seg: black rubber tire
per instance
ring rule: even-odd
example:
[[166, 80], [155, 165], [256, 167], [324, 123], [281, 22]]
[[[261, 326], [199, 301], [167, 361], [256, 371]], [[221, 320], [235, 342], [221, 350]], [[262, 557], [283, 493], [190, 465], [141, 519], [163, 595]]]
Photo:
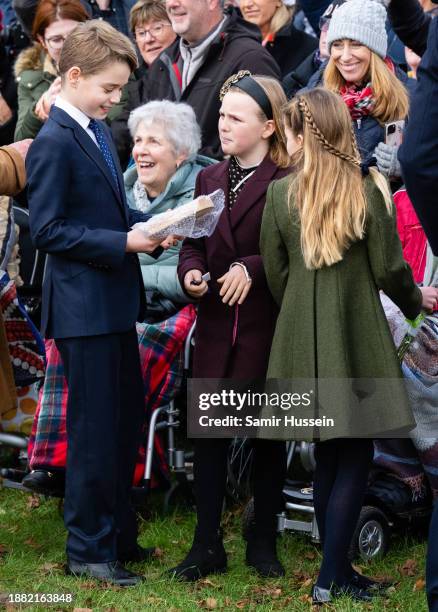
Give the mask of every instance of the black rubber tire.
[[353, 536], [349, 554], [350, 560], [361, 558], [367, 560], [385, 556], [389, 548], [390, 528], [387, 517], [380, 509], [373, 506], [364, 506], [361, 511], [357, 525]]

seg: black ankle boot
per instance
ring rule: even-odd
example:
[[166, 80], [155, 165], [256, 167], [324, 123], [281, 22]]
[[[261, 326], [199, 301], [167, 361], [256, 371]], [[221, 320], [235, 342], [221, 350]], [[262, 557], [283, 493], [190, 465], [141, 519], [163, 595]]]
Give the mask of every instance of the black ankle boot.
[[276, 543], [276, 534], [251, 533], [248, 538], [246, 552], [246, 561], [247, 565], [252, 567], [263, 577], [280, 577], [285, 575], [285, 571], [277, 556]]
[[224, 573], [227, 568], [227, 558], [222, 539], [222, 530], [209, 537], [201, 536], [196, 528], [193, 544], [189, 552], [180, 564], [168, 571], [171, 576], [180, 580], [187, 581], [194, 581], [213, 573]]

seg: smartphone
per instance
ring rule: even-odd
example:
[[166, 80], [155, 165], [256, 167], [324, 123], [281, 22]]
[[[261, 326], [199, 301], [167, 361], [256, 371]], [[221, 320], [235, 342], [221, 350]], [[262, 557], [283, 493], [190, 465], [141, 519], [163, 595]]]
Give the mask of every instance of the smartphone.
[[191, 284], [197, 286], [201, 284], [203, 280], [204, 281], [208, 282], [211, 280], [211, 276], [209, 272], [208, 272], [201, 276], [201, 281], [194, 281], [196, 280], [191, 281]]
[[405, 120], [400, 120], [385, 124], [385, 143], [389, 145], [399, 147], [402, 143], [403, 139], [403, 135], [405, 124]]

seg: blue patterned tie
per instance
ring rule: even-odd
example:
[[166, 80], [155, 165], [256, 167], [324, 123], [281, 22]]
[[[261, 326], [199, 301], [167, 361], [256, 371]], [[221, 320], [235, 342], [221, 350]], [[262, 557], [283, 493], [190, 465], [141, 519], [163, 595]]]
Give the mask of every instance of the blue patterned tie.
[[116, 188], [120, 196], [120, 189], [119, 185], [117, 172], [113, 157], [112, 155], [102, 127], [95, 119], [91, 119], [88, 126], [94, 134], [105, 161], [108, 167], [115, 182]]

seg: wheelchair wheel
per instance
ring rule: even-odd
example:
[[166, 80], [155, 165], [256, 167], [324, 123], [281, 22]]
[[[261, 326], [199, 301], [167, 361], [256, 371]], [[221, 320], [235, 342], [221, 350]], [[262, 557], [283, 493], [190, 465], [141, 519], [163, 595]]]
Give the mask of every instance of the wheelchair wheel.
[[234, 438], [229, 446], [227, 462], [227, 479], [226, 490], [229, 497], [235, 502], [245, 501], [252, 495], [252, 475], [253, 453], [252, 445], [250, 440], [245, 438]]
[[361, 558], [367, 560], [385, 556], [388, 550], [389, 545], [390, 529], [388, 521], [384, 513], [378, 508], [371, 506], [364, 506], [361, 511], [350, 549], [350, 559]]

